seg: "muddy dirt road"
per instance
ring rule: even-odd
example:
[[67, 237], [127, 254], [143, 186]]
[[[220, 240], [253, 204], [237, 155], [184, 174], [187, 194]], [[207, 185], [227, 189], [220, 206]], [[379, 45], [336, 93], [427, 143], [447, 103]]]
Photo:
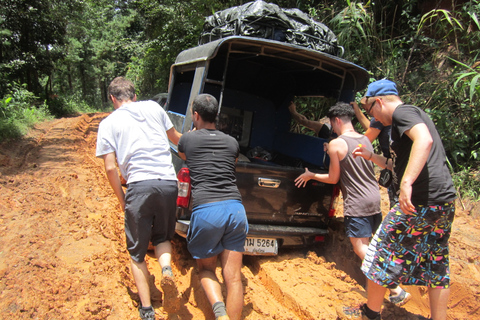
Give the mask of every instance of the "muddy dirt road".
[[[123, 215], [104, 175], [102, 161], [94, 157], [97, 125], [107, 114], [92, 114], [40, 123], [24, 140], [0, 144], [0, 319], [138, 319], [136, 290], [129, 269], [129, 258], [124, 246]], [[341, 217], [332, 223], [331, 235], [325, 247], [283, 252], [277, 257], [245, 257], [243, 271], [245, 291], [245, 305], [242, 319], [290, 319], [337, 319], [336, 309], [341, 306], [362, 303], [366, 296], [363, 286], [363, 278], [357, 269], [360, 263], [344, 236]], [[480, 319], [480, 228], [478, 207], [459, 203], [451, 243], [453, 287], [449, 305], [449, 319]], [[159, 283], [160, 269], [152, 257], [146, 257], [152, 275], [151, 281], [156, 285], [153, 296], [157, 319], [214, 319], [200, 285], [194, 262], [187, 250], [183, 239], [177, 237], [174, 241], [174, 272], [182, 295], [181, 308], [178, 314], [166, 314], [161, 306], [162, 295]], [[385, 305], [382, 315], [384, 319], [418, 319], [429, 316], [427, 295], [424, 288], [406, 287], [415, 298], [402, 308]]]

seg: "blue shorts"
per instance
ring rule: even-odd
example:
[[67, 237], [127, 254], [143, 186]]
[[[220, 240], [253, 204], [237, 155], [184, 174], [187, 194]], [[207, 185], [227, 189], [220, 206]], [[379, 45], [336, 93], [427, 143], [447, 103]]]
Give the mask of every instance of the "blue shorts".
[[240, 201], [235, 200], [222, 201], [204, 204], [197, 206], [193, 210], [187, 235], [187, 246], [194, 259], [206, 259], [218, 255], [226, 249], [231, 251], [244, 252], [244, 247], [245, 241], [248, 231], [248, 223], [244, 207]]
[[125, 197], [125, 229], [127, 248], [132, 259], [137, 262], [143, 262], [150, 242], [155, 246], [161, 243], [172, 239], [175, 233], [176, 213], [176, 200], [178, 193], [177, 182], [172, 180], [146, 180], [128, 184], [128, 186]]
[[371, 216], [363, 217], [358, 217], [344, 216], [344, 224], [347, 237], [354, 238], [370, 238], [375, 233], [377, 229], [380, 225], [382, 221], [382, 213], [378, 213]]
[[428, 286], [434, 288], [448, 288], [450, 284], [449, 261], [449, 248], [448, 244], [455, 212], [454, 201], [442, 205], [432, 206], [416, 206], [414, 214], [408, 215], [402, 212], [398, 203], [390, 210], [370, 243], [362, 265], [362, 270], [367, 278], [384, 287], [393, 288], [401, 284], [409, 285]]

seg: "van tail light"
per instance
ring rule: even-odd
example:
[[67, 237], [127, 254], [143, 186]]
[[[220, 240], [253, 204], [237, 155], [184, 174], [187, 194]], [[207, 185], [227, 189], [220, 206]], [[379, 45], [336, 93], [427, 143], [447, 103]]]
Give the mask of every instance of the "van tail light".
[[177, 206], [180, 207], [184, 208], [188, 208], [189, 204], [191, 187], [191, 182], [190, 178], [189, 169], [184, 167], [185, 168], [181, 168], [177, 175], [178, 183], [178, 187]]
[[338, 201], [340, 190], [341, 189], [337, 186], [339, 185], [335, 185], [332, 192], [331, 202], [330, 204], [329, 215], [328, 213], [329, 218], [333, 218], [335, 216], [337, 203]]

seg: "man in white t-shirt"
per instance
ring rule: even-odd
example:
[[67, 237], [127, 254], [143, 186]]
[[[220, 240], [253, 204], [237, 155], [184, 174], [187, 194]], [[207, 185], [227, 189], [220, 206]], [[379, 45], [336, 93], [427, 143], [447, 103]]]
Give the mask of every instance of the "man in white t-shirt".
[[[101, 122], [98, 130], [96, 156], [104, 159], [105, 170], [110, 184], [125, 213], [125, 229], [127, 248], [131, 258], [131, 268], [140, 299], [139, 313], [142, 319], [155, 319], [155, 312], [151, 303], [149, 283], [149, 273], [145, 260], [150, 241], [155, 248], [155, 255], [162, 268], [162, 277], [161, 286], [164, 293], [163, 307], [166, 312], [177, 312], [179, 305], [178, 294], [171, 267], [171, 240], [175, 232], [175, 216], [177, 192], [177, 180], [171, 157], [169, 140], [177, 145], [181, 134], [176, 131], [165, 111], [154, 101], [136, 101], [135, 89], [132, 82], [122, 77], [116, 77], [108, 87], [109, 97], [113, 103], [115, 111]], [[124, 194], [117, 168], [117, 163], [122, 176], [126, 180], [127, 190]]]

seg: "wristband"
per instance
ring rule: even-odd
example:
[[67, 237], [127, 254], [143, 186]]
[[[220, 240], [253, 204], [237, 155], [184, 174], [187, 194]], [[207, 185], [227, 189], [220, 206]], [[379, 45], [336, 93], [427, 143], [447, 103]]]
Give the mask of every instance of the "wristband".
[[366, 160], [371, 160], [371, 159], [373, 156], [373, 152], [371, 152], [370, 157]]

